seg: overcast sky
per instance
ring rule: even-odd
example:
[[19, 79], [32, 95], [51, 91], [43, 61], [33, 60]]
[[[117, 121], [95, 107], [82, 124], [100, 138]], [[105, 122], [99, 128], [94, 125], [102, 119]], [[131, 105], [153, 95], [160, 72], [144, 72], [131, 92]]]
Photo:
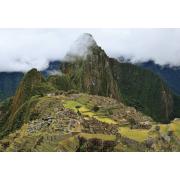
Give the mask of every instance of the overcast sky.
[[162, 64], [169, 63], [173, 65], [180, 65], [180, 29], [0, 29], [0, 71], [26, 71], [34, 67], [40, 70], [46, 68], [50, 59], [62, 59], [70, 48], [74, 41], [83, 33], [91, 33], [96, 41], [106, 52], [109, 56], [114, 57], [124, 55], [133, 57], [134, 60], [141, 60], [154, 59], [157, 63]]

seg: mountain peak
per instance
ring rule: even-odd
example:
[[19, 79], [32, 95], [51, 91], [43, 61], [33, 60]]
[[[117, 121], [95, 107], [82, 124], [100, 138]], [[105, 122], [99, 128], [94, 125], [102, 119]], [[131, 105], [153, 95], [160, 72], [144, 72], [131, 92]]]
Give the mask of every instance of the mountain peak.
[[96, 47], [97, 45], [97, 44], [92, 35], [88, 33], [83, 33], [85, 34], [80, 35], [77, 39], [72, 45], [65, 58], [65, 60], [68, 59], [68, 61], [70, 57], [75, 56], [85, 57], [89, 54], [91, 53], [91, 47]]

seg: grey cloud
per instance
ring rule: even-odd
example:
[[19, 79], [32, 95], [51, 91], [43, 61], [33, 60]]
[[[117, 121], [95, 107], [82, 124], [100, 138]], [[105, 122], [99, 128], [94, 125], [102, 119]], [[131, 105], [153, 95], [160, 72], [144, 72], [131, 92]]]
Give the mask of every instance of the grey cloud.
[[172, 65], [180, 65], [180, 29], [0, 29], [0, 71], [26, 71], [34, 67], [35, 67], [41, 70], [47, 67], [50, 59], [62, 59], [66, 54], [75, 40], [83, 33], [87, 32], [92, 34], [98, 45], [99, 45], [106, 51], [109, 56], [115, 57], [123, 55], [133, 57], [134, 61], [138, 60], [143, 61], [149, 59], [154, 59], [157, 63], [164, 64], [169, 63]]

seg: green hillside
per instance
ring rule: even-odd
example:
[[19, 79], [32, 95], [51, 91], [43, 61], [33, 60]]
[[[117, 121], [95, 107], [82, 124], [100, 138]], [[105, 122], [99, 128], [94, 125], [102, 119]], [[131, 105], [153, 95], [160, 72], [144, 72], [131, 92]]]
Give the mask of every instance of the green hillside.
[[[179, 117], [178, 111], [174, 105], [174, 96], [164, 82], [158, 76], [153, 73], [131, 64], [119, 63], [117, 60], [109, 58], [101, 48], [97, 46], [89, 48], [90, 53], [84, 57], [80, 57], [74, 56], [73, 62], [71, 56], [71, 62], [64, 62], [61, 66], [61, 71], [65, 74], [66, 78], [73, 88], [79, 90], [79, 91], [102, 96], [112, 97], [118, 100], [136, 108], [137, 110], [141, 111], [150, 116], [154, 118], [154, 120], [160, 122], [167, 123], [175, 117]], [[176, 104], [180, 101], [176, 100]]]

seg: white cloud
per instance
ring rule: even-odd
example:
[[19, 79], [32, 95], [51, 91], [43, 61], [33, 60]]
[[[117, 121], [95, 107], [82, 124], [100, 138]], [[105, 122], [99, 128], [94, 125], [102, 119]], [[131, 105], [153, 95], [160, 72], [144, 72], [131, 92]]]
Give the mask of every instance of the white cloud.
[[72, 43], [77, 39], [79, 35], [86, 32], [92, 34], [98, 45], [100, 45], [107, 53], [110, 56], [117, 57], [115, 56], [125, 55], [132, 56], [136, 59], [141, 60], [152, 58], [158, 63], [162, 64], [169, 63], [173, 65], [180, 65], [180, 29], [0, 29], [0, 71], [26, 71], [34, 67], [38, 68], [40, 70], [46, 68], [50, 59], [62, 59], [70, 48]]

